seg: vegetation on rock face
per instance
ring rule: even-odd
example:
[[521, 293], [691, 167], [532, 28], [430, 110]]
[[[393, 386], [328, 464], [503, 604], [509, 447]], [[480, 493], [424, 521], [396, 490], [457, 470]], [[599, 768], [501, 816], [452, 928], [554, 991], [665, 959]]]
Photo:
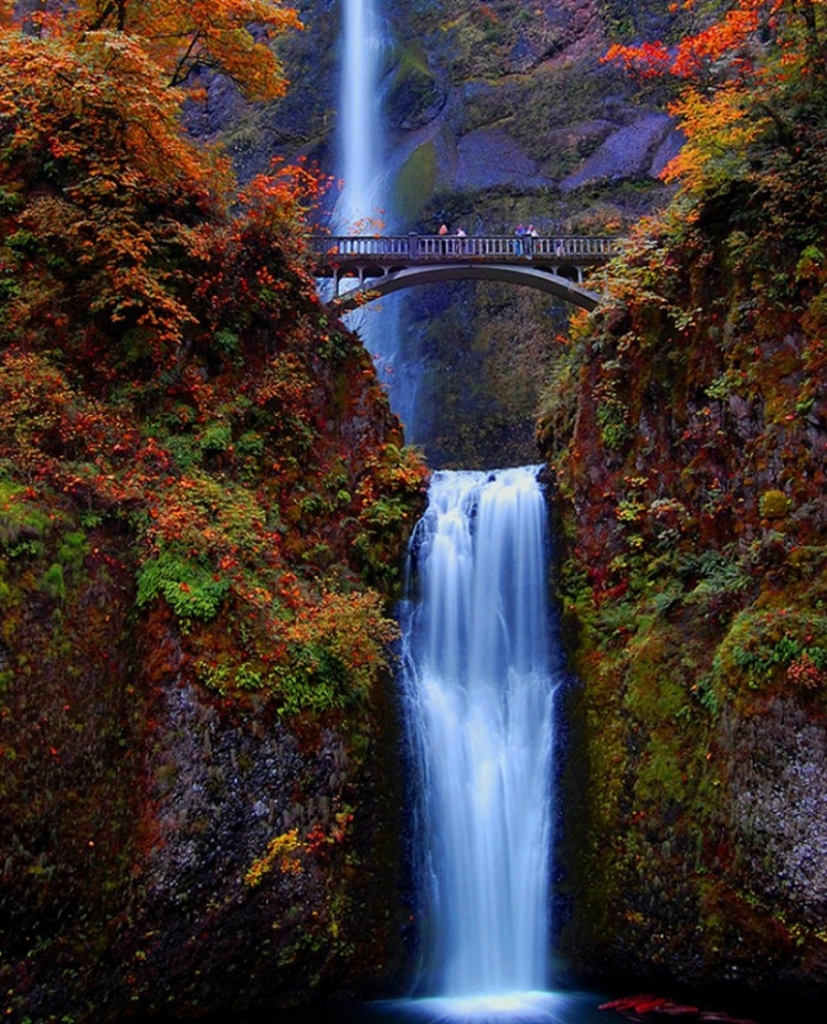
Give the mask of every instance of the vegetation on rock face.
[[[223, 1005], [226, 971], [246, 971], [252, 993], [318, 984], [338, 956], [345, 974], [357, 947], [344, 933], [343, 913], [365, 886], [339, 867], [368, 855], [377, 820], [369, 787], [359, 796], [360, 763], [373, 748], [395, 626], [385, 607], [396, 586], [400, 552], [420, 502], [425, 470], [403, 439], [360, 341], [322, 311], [301, 239], [326, 183], [303, 165], [277, 166], [237, 190], [225, 158], [190, 141], [180, 127], [180, 110], [199, 66], [222, 71], [253, 97], [277, 96], [284, 87], [273, 52], [247, 25], [279, 32], [296, 25], [294, 13], [276, 2], [79, 4], [32, 14], [24, 32], [7, 14], [0, 36], [0, 734], [3, 872], [0, 893], [0, 984], [12, 1011], [48, 1019], [76, 1012], [104, 1018], [133, 1007], [169, 1010]], [[241, 900], [233, 886], [266, 857], [273, 837], [297, 832], [291, 852], [307, 869], [297, 881], [272, 871]], [[266, 930], [292, 900], [295, 917], [257, 951], [224, 947], [246, 912]], [[277, 793], [253, 763], [248, 732], [275, 746], [269, 757], [285, 781]], [[198, 877], [213, 895], [157, 933], [149, 919], [191, 901]], [[270, 811], [241, 812], [229, 831], [223, 817], [242, 791]], [[375, 950], [358, 970], [374, 971], [384, 940], [377, 930]], [[200, 980], [195, 949], [213, 977]], [[201, 933], [216, 935], [214, 956]]]
[[801, 861], [824, 847], [824, 826], [794, 780], [823, 777], [827, 678], [827, 516], [824, 504], [827, 398], [824, 388], [825, 203], [824, 130], [827, 120], [824, 4], [740, 0], [672, 49], [652, 43], [611, 52], [644, 75], [673, 75], [679, 86], [673, 105], [687, 135], [686, 147], [665, 173], [679, 184], [679, 195], [664, 213], [643, 223], [608, 272], [604, 302], [590, 318], [580, 317], [540, 422], [540, 436], [557, 471], [566, 546], [559, 589], [582, 687], [573, 696], [590, 761], [570, 766], [568, 783], [590, 794], [570, 836], [586, 859], [567, 864], [576, 903], [563, 940], [581, 966], [675, 978], [814, 990], [825, 949], [823, 877]]

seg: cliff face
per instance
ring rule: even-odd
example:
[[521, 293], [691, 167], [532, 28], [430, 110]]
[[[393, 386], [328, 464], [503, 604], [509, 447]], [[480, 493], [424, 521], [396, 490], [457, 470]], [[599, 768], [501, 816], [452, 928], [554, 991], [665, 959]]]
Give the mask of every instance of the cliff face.
[[[540, 422], [540, 437], [556, 470], [564, 549], [559, 585], [571, 651], [580, 681], [570, 695], [569, 709], [576, 727], [568, 762], [564, 806], [569, 808], [563, 857], [571, 909], [560, 938], [575, 964], [596, 976], [634, 970], [645, 977], [823, 994], [827, 948], [823, 931], [825, 819], [822, 809], [827, 731], [827, 669], [825, 456], [827, 411], [823, 374], [822, 263], [808, 259], [809, 232], [823, 232], [821, 186], [800, 190], [802, 178], [818, 178], [823, 152], [794, 150], [789, 163], [769, 136], [751, 151], [750, 182], [716, 180], [714, 187], [689, 179], [681, 200], [637, 237], [609, 272], [604, 303], [566, 350]], [[761, 186], [769, 172], [778, 194], [771, 199]], [[784, 95], [769, 101], [784, 112]]]
[[[125, 465], [96, 455], [96, 474], [79, 481], [83, 460], [27, 444], [27, 483], [19, 478], [21, 435], [34, 428], [34, 412], [23, 410], [19, 359], [7, 353], [0, 377], [3, 401], [15, 409], [3, 423], [2, 590], [0, 753], [2, 760], [2, 980], [10, 1011], [40, 1019], [70, 1013], [84, 1019], [113, 1019], [132, 1009], [173, 1013], [290, 1003], [328, 992], [376, 991], [393, 972], [403, 931], [399, 908], [387, 894], [399, 891], [397, 744], [391, 675], [381, 666], [393, 626], [360, 602], [368, 592], [352, 569], [331, 559], [330, 548], [353, 542], [340, 527], [330, 528], [323, 543], [305, 518], [262, 545], [261, 534], [236, 539], [203, 580], [184, 561], [166, 568], [169, 596], [140, 597], [148, 566], [141, 521], [194, 513], [178, 504], [188, 491], [217, 483], [202, 530], [221, 532], [220, 492], [233, 498], [225, 507], [239, 531], [254, 508], [289, 514], [287, 491], [276, 506], [261, 495], [272, 475], [265, 470], [253, 489], [240, 485], [229, 433], [221, 470], [180, 468], [172, 436], [156, 440], [150, 466], [133, 450], [141, 479], [124, 502], [112, 501], [110, 488], [120, 486]], [[372, 368], [350, 358], [329, 380], [348, 400], [337, 415], [329, 393], [315, 411], [322, 416], [313, 465], [306, 459], [296, 500], [326, 501], [317, 471], [335, 476], [336, 494], [369, 486], [391, 466], [379, 453], [398, 429], [378, 396]], [[226, 575], [221, 558], [247, 563], [243, 575], [208, 615], [175, 599], [207, 594]], [[403, 541], [383, 531], [372, 549], [369, 528], [362, 536], [376, 573], [396, 571]], [[380, 484], [383, 528], [408, 505], [415, 520], [418, 470], [405, 497]], [[55, 399], [56, 376], [29, 358], [24, 371], [44, 406]], [[71, 436], [85, 391], [78, 387], [54, 430]], [[113, 429], [108, 444], [127, 449], [142, 420], [136, 416], [125, 434]], [[343, 597], [315, 595], [337, 573]], [[290, 648], [287, 676], [278, 668], [279, 648]], [[246, 389], [250, 378], [234, 373], [234, 388]], [[326, 439], [332, 443], [332, 464], [322, 454]], [[204, 546], [192, 561], [212, 559]], [[97, 415], [117, 415], [102, 402]], [[248, 458], [242, 475], [255, 473]]]
[[403, 932], [397, 901], [400, 856], [391, 655], [397, 629], [389, 613], [406, 538], [421, 505], [425, 468], [408, 448], [361, 342], [321, 308], [302, 243], [303, 216], [320, 183], [300, 171], [255, 179], [240, 195], [219, 160], [214, 162], [180, 133], [177, 102], [134, 36], [66, 32], [34, 38], [5, 27], [0, 33], [3, 149], [0, 153], [0, 653], [0, 983], [7, 1020], [110, 1020], [136, 1013], [181, 1014], [278, 1005], [335, 992], [376, 991], [394, 971]]

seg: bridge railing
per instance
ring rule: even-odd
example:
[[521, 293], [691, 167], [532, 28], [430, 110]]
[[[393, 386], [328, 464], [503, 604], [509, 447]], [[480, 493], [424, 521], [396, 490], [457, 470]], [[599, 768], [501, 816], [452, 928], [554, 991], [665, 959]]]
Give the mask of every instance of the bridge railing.
[[369, 258], [381, 262], [405, 259], [416, 263], [465, 258], [490, 261], [532, 258], [558, 262], [562, 259], [577, 262], [598, 262], [609, 258], [619, 252], [619, 239], [603, 236], [473, 236], [408, 234], [383, 236], [310, 236], [311, 250], [319, 257], [331, 263], [352, 260], [362, 262]]

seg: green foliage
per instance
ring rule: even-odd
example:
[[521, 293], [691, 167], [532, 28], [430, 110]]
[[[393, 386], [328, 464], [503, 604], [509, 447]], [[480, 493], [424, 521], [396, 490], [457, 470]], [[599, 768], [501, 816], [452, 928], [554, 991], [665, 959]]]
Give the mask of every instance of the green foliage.
[[652, 737], [637, 775], [634, 797], [642, 803], [655, 803], [660, 806], [669, 801], [682, 802], [686, 794], [686, 783], [677, 745], [674, 738], [669, 736], [664, 729]]
[[236, 333], [226, 328], [221, 328], [214, 333], [213, 338], [213, 342], [217, 350], [227, 357], [236, 357], [239, 353], [239, 338]]
[[57, 555], [60, 565], [74, 578], [78, 577], [83, 570], [86, 557], [90, 551], [90, 547], [86, 533], [81, 531], [68, 531], [62, 534], [57, 551]]
[[47, 569], [42, 578], [40, 584], [42, 590], [51, 597], [59, 602], [66, 598], [66, 589], [62, 565], [58, 563], [54, 563]]
[[719, 699], [711, 676], [706, 675], [701, 677], [691, 686], [691, 691], [703, 708], [709, 712], [711, 716], [717, 716], [721, 708], [721, 704]]
[[276, 676], [279, 698], [280, 713], [289, 716], [310, 712], [317, 714], [331, 710], [344, 710], [356, 699], [356, 693], [348, 688], [348, 674], [342, 662], [333, 652], [319, 645], [311, 644], [304, 646], [291, 646], [287, 664], [278, 671]]
[[595, 396], [597, 403], [595, 414], [597, 422], [600, 428], [601, 438], [606, 447], [613, 450], [622, 449], [631, 435], [631, 428], [628, 417], [628, 408], [617, 392], [617, 384], [612, 380], [607, 378], [601, 381], [596, 390]]
[[138, 571], [136, 604], [143, 609], [156, 599], [163, 596], [181, 622], [182, 628], [189, 629], [194, 620], [208, 622], [218, 614], [222, 602], [230, 590], [230, 580], [217, 574], [208, 557], [204, 555], [192, 555], [179, 545], [171, 545], [145, 562]]
[[[715, 682], [735, 690], [763, 690], [773, 684], [787, 683], [808, 686], [819, 685], [827, 668], [827, 616], [804, 611], [791, 607], [775, 609], [748, 609], [737, 616], [717, 652], [714, 663]], [[812, 666], [812, 672], [805, 671]]]
[[425, 469], [415, 449], [388, 444], [383, 448], [383, 462], [371, 459], [370, 474], [360, 482], [357, 495], [361, 508], [358, 518], [358, 529], [351, 543], [358, 563], [370, 582], [389, 592], [398, 584], [401, 561], [390, 556], [392, 551], [401, 552], [400, 540], [407, 535], [414, 523], [414, 514], [424, 495]]
[[24, 553], [32, 553], [42, 549], [41, 539], [53, 528], [53, 522], [48, 513], [36, 502], [34, 493], [11, 480], [0, 478], [0, 543], [6, 550], [9, 557], [15, 557]]
[[736, 547], [731, 545], [722, 551], [709, 549], [696, 554], [681, 555], [678, 565], [678, 571], [683, 578], [691, 580], [695, 577], [700, 577], [685, 597], [686, 603], [707, 604], [714, 604], [716, 599], [734, 597], [747, 591], [753, 581], [749, 568], [744, 559], [740, 556]]

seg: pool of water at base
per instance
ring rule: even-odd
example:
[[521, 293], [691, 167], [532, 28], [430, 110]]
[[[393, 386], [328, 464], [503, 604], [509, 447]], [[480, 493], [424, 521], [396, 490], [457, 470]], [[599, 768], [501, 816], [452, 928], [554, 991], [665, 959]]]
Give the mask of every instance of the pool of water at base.
[[598, 1009], [602, 1000], [592, 993], [529, 992], [468, 999], [432, 998], [387, 1000], [345, 1008], [309, 1009], [282, 1015], [254, 1015], [234, 1020], [231, 1024], [599, 1024], [621, 1024], [620, 1017], [613, 1021], [607, 1018], [607, 1013]]
[[[765, 1005], [766, 1015], [721, 1006], [713, 1000], [709, 1004], [661, 998], [641, 995], [636, 999], [591, 991], [562, 991], [518, 993], [475, 999], [448, 999], [444, 998], [396, 999], [343, 1007], [310, 1007], [299, 1010], [275, 1010], [269, 1013], [238, 1013], [220, 1017], [220, 1024], [666, 1024], [708, 1024], [803, 1024], [822, 1019], [821, 1013], [812, 1018], [808, 1012], [776, 1012]], [[629, 1004], [618, 1010], [608, 1008], [606, 1004], [624, 1000]], [[205, 1024], [219, 1024], [219, 1018], [210, 1018]]]

